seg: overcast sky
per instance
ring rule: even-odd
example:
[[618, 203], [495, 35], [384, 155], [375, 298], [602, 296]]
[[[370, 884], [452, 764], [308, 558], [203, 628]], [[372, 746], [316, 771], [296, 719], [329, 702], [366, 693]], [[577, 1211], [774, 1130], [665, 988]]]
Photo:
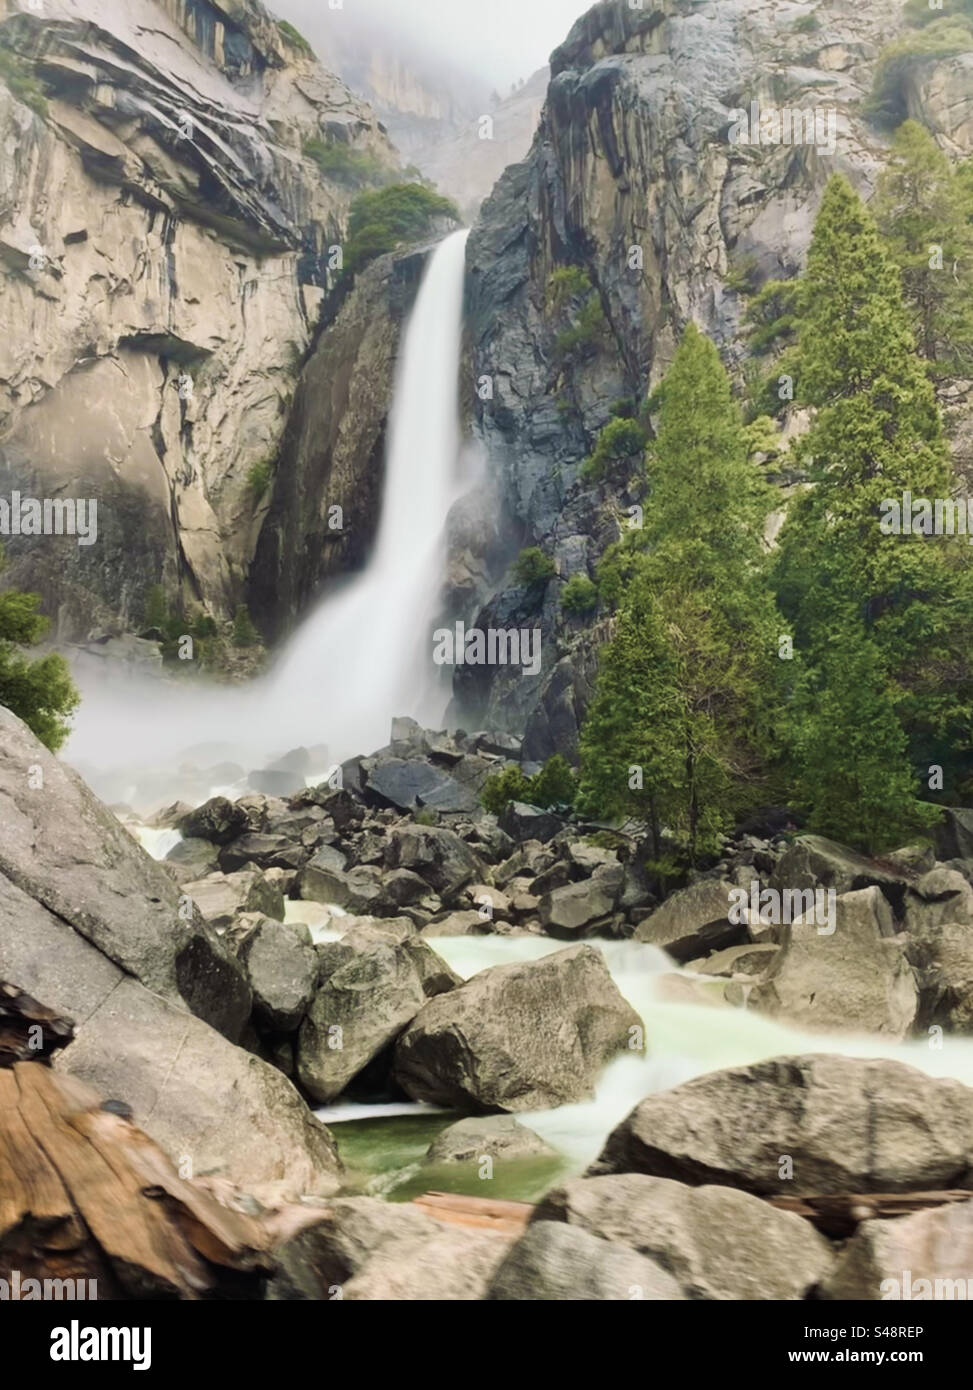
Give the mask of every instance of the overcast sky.
[[[310, 0], [317, 22], [339, 25], [347, 18], [368, 23], [387, 36], [399, 32], [454, 65], [477, 73], [488, 83], [507, 88], [515, 79], [526, 78], [546, 63], [551, 51], [563, 41], [575, 19], [591, 7], [593, 0], [343, 0], [343, 9], [330, 10], [328, 0]], [[309, 9], [309, 0], [268, 0], [270, 9], [285, 18]]]

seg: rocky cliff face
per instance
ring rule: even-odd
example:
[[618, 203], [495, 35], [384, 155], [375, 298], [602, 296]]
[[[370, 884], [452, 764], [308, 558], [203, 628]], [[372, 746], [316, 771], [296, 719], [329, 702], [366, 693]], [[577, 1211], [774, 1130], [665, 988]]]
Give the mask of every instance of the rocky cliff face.
[[6, 81], [0, 80], [0, 425], [4, 493], [98, 499], [98, 542], [82, 548], [70, 537], [9, 542], [9, 581], [41, 591], [60, 640], [83, 641], [94, 627], [115, 631], [139, 625], [147, 586], [162, 582], [168, 594], [225, 617], [239, 600], [268, 506], [258, 498], [259, 477], [272, 469], [328, 279], [329, 246], [340, 243], [351, 191], [325, 179], [303, 152], [309, 138], [349, 146], [391, 169], [397, 160], [372, 111], [286, 34], [256, 0], [46, 0], [41, 11], [20, 0], [2, 0], [0, 22]]
[[[824, 185], [840, 171], [868, 196], [884, 158], [888, 139], [861, 114], [878, 54], [903, 25], [900, 5], [829, 0], [814, 6], [767, 0], [648, 0], [641, 11], [620, 0], [606, 0], [585, 14], [554, 56], [545, 114], [527, 161], [507, 171], [485, 208], [469, 242], [469, 303], [474, 381], [489, 379], [491, 396], [475, 400], [476, 424], [498, 474], [499, 505], [510, 517], [508, 559], [520, 545], [539, 544], [555, 558], [560, 573], [542, 598], [516, 589], [498, 572], [476, 620], [481, 627], [530, 619], [544, 630], [544, 675], [531, 681], [508, 668], [465, 668], [457, 685], [456, 717], [468, 723], [527, 727], [527, 756], [539, 758], [577, 743], [577, 715], [586, 697], [597, 634], [557, 617], [556, 592], [573, 573], [589, 573], [604, 546], [619, 535], [625, 498], [578, 484], [580, 466], [616, 398], [643, 396], [662, 376], [685, 324], [692, 319], [720, 345], [731, 368], [742, 364], [741, 299], [732, 287], [732, 269], [745, 258], [765, 277], [791, 275], [801, 268]], [[969, 153], [973, 54], [927, 61], [903, 75], [902, 107], [934, 130], [951, 153]], [[580, 358], [560, 349], [548, 282], [554, 269], [579, 265], [589, 279], [605, 319]], [[763, 109], [788, 107], [834, 114], [834, 139], [815, 144], [730, 142], [734, 108], [748, 111], [755, 100]]]

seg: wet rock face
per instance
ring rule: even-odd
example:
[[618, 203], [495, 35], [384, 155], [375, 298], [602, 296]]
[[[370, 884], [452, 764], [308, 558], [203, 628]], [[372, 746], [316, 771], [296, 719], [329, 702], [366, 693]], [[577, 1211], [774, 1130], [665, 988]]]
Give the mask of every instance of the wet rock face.
[[[693, 320], [718, 343], [731, 367], [742, 359], [741, 298], [731, 287], [731, 270], [748, 260], [761, 278], [790, 277], [801, 268], [824, 186], [837, 171], [868, 196], [884, 159], [884, 142], [863, 118], [859, 102], [870, 90], [876, 58], [904, 22], [898, 8], [830, 0], [816, 7], [813, 33], [796, 26], [801, 13], [767, 0], [655, 0], [640, 10], [614, 0], [590, 8], [554, 55], [546, 108], [528, 159], [507, 171], [486, 203], [468, 244], [469, 308], [474, 380], [491, 379], [493, 397], [473, 400], [477, 424], [498, 482], [497, 508], [507, 517], [508, 552], [497, 560], [486, 543], [471, 555], [465, 527], [464, 565], [473, 574], [480, 555], [485, 575], [471, 604], [477, 627], [510, 604], [516, 592], [505, 569], [520, 547], [537, 544], [557, 559], [560, 572], [544, 599], [544, 675], [524, 682], [499, 667], [461, 675], [456, 686], [458, 714], [526, 733], [533, 758], [573, 749], [590, 690], [593, 649], [604, 634], [557, 617], [557, 593], [582, 556], [588, 573], [616, 532], [627, 501], [609, 488], [579, 487], [579, 469], [616, 398], [643, 399], [664, 374], [686, 323]], [[966, 55], [923, 64], [902, 95], [910, 115], [927, 123], [954, 152], [970, 149], [970, 101], [961, 89], [971, 61]], [[556, 343], [561, 324], [550, 308], [548, 284], [553, 269], [572, 264], [586, 271], [605, 316], [605, 333], [577, 359], [567, 361]], [[763, 105], [834, 112], [834, 147], [730, 143], [734, 114], [756, 100]]]
[[148, 586], [160, 582], [225, 616], [238, 600], [267, 506], [247, 480], [255, 463], [273, 463], [328, 279], [328, 247], [339, 243], [351, 192], [327, 181], [301, 149], [311, 137], [342, 141], [392, 167], [396, 160], [371, 111], [335, 78], [284, 40], [273, 18], [254, 0], [192, 0], [191, 6], [151, 0], [106, 6], [96, 0], [46, 0], [42, 10], [4, 15], [3, 40], [49, 96], [44, 118], [0, 84], [0, 138], [8, 153], [0, 170], [0, 260], [7, 275], [0, 352], [0, 414], [10, 486], [36, 498], [59, 495], [99, 499], [98, 542], [81, 548], [71, 536], [11, 546], [11, 580], [41, 592], [64, 640], [84, 640], [91, 629], [137, 627]]

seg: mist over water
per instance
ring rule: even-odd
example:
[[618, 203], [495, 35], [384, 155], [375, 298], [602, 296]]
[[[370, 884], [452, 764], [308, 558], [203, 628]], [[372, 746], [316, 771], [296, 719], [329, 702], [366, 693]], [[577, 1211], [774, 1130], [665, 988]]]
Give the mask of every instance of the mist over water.
[[458, 386], [466, 230], [448, 236], [432, 253], [401, 346], [390, 423], [382, 513], [374, 551], [365, 572], [348, 580], [307, 616], [265, 676], [243, 688], [163, 679], [80, 667], [75, 675], [84, 697], [64, 756], [83, 770], [96, 791], [111, 778], [117, 801], [119, 778], [130, 777], [134, 794], [140, 771], [166, 768], [175, 775], [181, 763], [233, 761], [253, 770], [297, 746], [326, 745], [332, 762], [385, 745], [393, 715], [411, 715], [426, 725], [439, 722], [449, 698], [432, 664], [432, 625], [445, 569], [445, 522], [456, 495], [460, 437]]

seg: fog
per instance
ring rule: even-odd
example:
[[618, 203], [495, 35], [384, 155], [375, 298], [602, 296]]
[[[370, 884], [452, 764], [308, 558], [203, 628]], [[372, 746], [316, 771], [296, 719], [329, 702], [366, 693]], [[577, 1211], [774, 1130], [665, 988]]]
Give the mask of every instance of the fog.
[[270, 10], [299, 27], [325, 60], [329, 52], [371, 35], [382, 48], [394, 46], [402, 51], [425, 55], [427, 59], [476, 74], [481, 80], [502, 90], [516, 80], [526, 78], [546, 63], [552, 50], [565, 39], [574, 21], [591, 7], [590, 0], [343, 0], [342, 9], [330, 9], [328, 0], [271, 0]]

